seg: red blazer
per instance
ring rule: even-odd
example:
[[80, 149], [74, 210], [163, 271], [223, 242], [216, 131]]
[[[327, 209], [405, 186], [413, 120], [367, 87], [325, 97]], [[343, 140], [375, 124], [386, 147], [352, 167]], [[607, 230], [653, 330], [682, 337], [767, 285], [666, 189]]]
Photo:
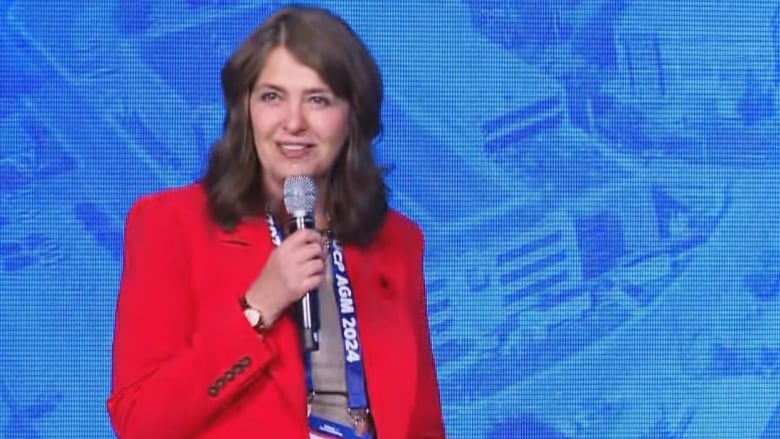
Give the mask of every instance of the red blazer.
[[[124, 266], [117, 308], [113, 356], [113, 389], [107, 405], [113, 427], [121, 439], [308, 438], [305, 377], [297, 327], [289, 314], [279, 319], [265, 336], [259, 336], [244, 317], [239, 300], [259, 274], [273, 247], [265, 219], [247, 220], [232, 233], [223, 232], [208, 218], [205, 193], [198, 184], [142, 198], [132, 208], [127, 218]], [[419, 227], [392, 210], [376, 240], [368, 249], [345, 245], [346, 266], [353, 284], [371, 407], [378, 439], [445, 438], [437, 379], [430, 343], [422, 267], [423, 241]]]

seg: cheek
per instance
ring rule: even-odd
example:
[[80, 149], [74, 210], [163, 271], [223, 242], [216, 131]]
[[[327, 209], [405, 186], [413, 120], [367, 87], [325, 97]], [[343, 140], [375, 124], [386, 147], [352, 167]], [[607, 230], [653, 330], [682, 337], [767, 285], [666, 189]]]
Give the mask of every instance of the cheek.
[[255, 139], [260, 139], [268, 137], [273, 130], [274, 123], [273, 120], [273, 114], [266, 111], [259, 111], [256, 109], [250, 113], [252, 128]]
[[332, 142], [340, 146], [343, 144], [349, 133], [349, 122], [348, 115], [335, 114], [328, 122], [327, 126], [328, 128], [328, 136]]

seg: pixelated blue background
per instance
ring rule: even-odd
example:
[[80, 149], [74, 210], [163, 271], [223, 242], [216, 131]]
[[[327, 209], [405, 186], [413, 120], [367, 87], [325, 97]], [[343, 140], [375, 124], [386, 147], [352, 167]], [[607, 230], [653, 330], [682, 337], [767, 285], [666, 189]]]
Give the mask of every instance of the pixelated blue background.
[[[377, 148], [381, 161], [392, 168], [393, 205], [416, 220], [426, 231], [429, 310], [447, 428], [452, 438], [780, 438], [780, 125], [780, 0], [488, 0], [314, 1], [343, 15], [363, 37], [380, 62], [386, 81], [385, 134]], [[189, 182], [200, 174], [209, 147], [219, 134], [223, 115], [218, 71], [229, 53], [279, 2], [227, 0], [0, 0], [0, 438], [111, 438], [105, 405], [110, 383], [110, 353], [125, 217], [131, 202], [142, 194]]]

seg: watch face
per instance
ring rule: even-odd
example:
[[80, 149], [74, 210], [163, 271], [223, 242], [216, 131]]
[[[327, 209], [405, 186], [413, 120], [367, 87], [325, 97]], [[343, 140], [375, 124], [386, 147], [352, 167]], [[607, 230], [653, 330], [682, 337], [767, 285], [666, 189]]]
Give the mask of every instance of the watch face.
[[260, 313], [256, 310], [250, 308], [243, 311], [246, 317], [249, 321], [252, 327], [256, 326], [259, 322], [260, 318]]

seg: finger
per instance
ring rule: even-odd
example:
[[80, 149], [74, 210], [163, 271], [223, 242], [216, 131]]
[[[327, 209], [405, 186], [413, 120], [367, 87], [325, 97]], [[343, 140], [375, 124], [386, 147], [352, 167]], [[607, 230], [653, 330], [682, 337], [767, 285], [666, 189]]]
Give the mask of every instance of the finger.
[[[280, 250], [280, 253], [287, 255], [297, 255], [301, 249], [309, 245], [322, 242], [316, 238], [318, 235], [316, 231], [305, 231], [301, 230], [294, 233], [284, 240], [281, 245], [277, 250]], [[289, 258], [285, 255], [285, 259]]]
[[287, 241], [290, 241], [295, 244], [315, 242], [320, 241], [322, 238], [321, 234], [317, 231], [312, 229], [301, 229], [292, 233], [287, 239]]
[[289, 259], [290, 263], [300, 265], [312, 260], [323, 260], [322, 248], [321, 245], [318, 241], [317, 243], [309, 243], [297, 248], [291, 249]]
[[315, 290], [320, 287], [324, 279], [324, 275], [313, 275], [315, 276], [310, 276], [303, 280], [301, 287], [302, 289], [301, 296], [309, 291]]
[[306, 241], [307, 242], [312, 243], [316, 242], [317, 243], [321, 243], [323, 238], [322, 234], [319, 231], [315, 230], [307, 230], [306, 237], [305, 235]]
[[324, 274], [325, 266], [324, 262], [320, 259], [315, 259], [306, 262], [300, 266], [300, 272], [302, 277], [306, 278], [312, 276], [320, 276]]

